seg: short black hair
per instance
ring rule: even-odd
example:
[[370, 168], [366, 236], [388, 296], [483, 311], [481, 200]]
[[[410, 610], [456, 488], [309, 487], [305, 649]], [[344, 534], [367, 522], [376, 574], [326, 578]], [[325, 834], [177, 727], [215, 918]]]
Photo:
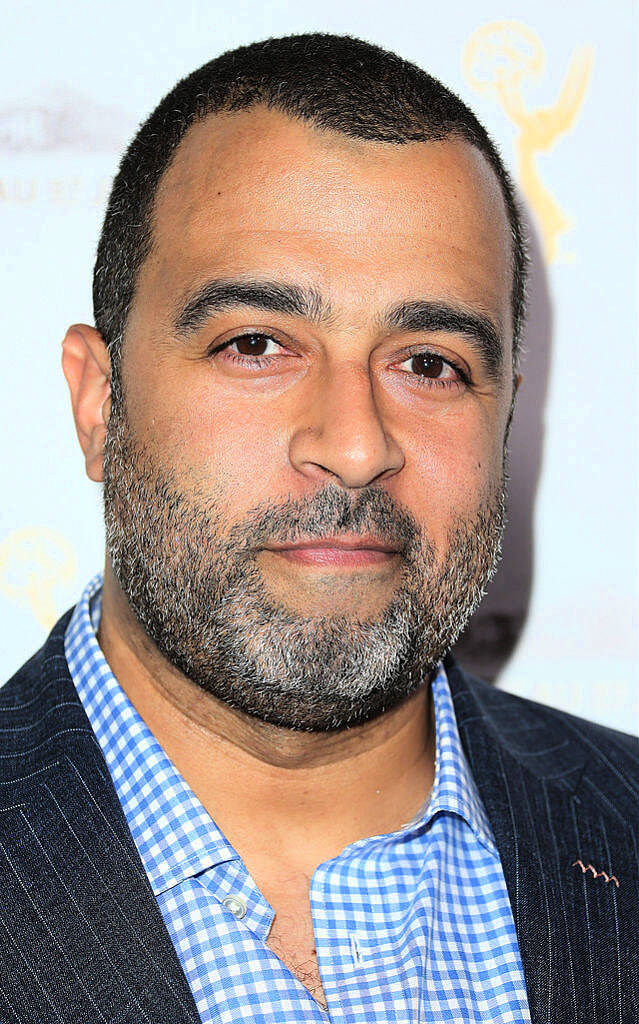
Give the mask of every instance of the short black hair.
[[513, 360], [517, 362], [524, 316], [527, 257], [522, 221], [510, 177], [492, 140], [469, 108], [437, 79], [392, 52], [348, 35], [309, 33], [268, 39], [227, 51], [179, 81], [142, 124], [123, 156], [113, 184], [98, 245], [93, 282], [94, 321], [111, 355], [113, 402], [117, 404], [120, 388], [119, 366], [122, 342], [139, 271], [152, 248], [154, 203], [159, 183], [185, 133], [197, 121], [213, 113], [239, 111], [259, 104], [354, 138], [399, 145], [412, 141], [437, 141], [453, 135], [468, 141], [483, 154], [497, 176], [506, 206], [513, 243], [512, 268]]

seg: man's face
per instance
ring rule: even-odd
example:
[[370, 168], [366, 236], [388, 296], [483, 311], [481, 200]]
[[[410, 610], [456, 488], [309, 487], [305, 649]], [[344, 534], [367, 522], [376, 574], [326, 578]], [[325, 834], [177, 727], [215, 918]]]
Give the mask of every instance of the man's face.
[[[203, 689], [253, 715], [288, 727], [323, 730], [374, 717], [415, 690], [463, 628], [496, 564], [503, 525], [504, 438], [512, 396], [511, 239], [500, 187], [481, 154], [462, 140], [396, 145], [350, 140], [258, 107], [241, 113], [208, 118], [189, 130], [161, 183], [156, 202], [153, 250], [141, 271], [123, 349], [124, 408], [109, 420], [105, 474], [107, 544], [115, 573], [137, 617], [165, 656]], [[369, 534], [395, 545], [397, 551], [371, 564], [323, 566], [290, 559], [268, 545], [347, 534]]]

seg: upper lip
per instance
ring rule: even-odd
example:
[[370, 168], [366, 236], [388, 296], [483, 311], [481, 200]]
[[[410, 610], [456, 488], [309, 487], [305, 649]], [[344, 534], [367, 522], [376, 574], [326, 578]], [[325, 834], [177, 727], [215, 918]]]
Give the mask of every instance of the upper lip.
[[341, 535], [337, 537], [328, 537], [291, 542], [269, 544], [267, 547], [272, 550], [278, 550], [298, 548], [308, 548], [312, 549], [325, 548], [349, 550], [362, 549], [368, 549], [395, 552], [399, 550], [399, 546], [381, 540], [371, 535]]

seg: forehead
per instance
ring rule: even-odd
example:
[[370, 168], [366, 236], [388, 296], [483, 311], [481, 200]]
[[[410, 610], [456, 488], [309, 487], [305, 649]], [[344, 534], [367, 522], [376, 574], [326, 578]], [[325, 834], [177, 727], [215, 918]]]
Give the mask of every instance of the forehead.
[[401, 287], [470, 304], [495, 317], [506, 336], [510, 335], [511, 239], [505, 205], [496, 176], [479, 150], [454, 136], [441, 141], [398, 145], [353, 139], [259, 106], [242, 112], [211, 115], [189, 129], [161, 181], [155, 201], [152, 254], [140, 277], [167, 296], [190, 288], [212, 271], [286, 276], [339, 293], [336, 300], [370, 305], [372, 293], [391, 300]]

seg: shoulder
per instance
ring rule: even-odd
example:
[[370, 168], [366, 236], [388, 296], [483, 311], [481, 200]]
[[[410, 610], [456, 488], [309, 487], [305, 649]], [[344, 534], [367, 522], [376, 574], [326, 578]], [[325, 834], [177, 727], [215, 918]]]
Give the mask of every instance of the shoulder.
[[571, 778], [574, 785], [580, 780], [610, 794], [622, 794], [636, 808], [639, 803], [639, 738], [527, 698], [508, 693], [465, 672], [454, 659], [449, 657], [445, 663], [460, 733], [471, 743], [478, 730], [493, 744], [541, 779]]
[[0, 689], [0, 777], [13, 778], [31, 762], [38, 762], [57, 739], [73, 731], [87, 731], [88, 723], [70, 675], [64, 644], [66, 629], [72, 614], [72, 608], [56, 624], [44, 644]]
[[639, 752], [639, 737], [602, 725], [542, 703], [507, 692], [465, 671], [453, 658], [449, 657], [444, 661], [457, 713], [458, 722], [467, 720], [469, 714], [479, 713], [492, 725], [510, 718], [524, 727], [519, 732], [532, 726], [545, 724], [555, 730], [559, 730], [583, 739], [587, 744], [592, 742], [605, 747], [620, 747]]
[[473, 695], [478, 705], [489, 715], [501, 714], [516, 715], [528, 721], [546, 722], [554, 727], [602, 744], [615, 746], [619, 744], [639, 751], [639, 737], [603, 725], [532, 699], [518, 696], [473, 676], [457, 665], [456, 667], [464, 676], [469, 690]]
[[54, 626], [45, 642], [0, 688], [0, 714], [18, 708], [24, 700], [35, 696], [39, 693], [43, 695], [43, 684], [51, 683], [59, 675], [68, 676], [68, 667], [65, 654], [64, 641], [67, 626], [74, 609], [69, 609]]

